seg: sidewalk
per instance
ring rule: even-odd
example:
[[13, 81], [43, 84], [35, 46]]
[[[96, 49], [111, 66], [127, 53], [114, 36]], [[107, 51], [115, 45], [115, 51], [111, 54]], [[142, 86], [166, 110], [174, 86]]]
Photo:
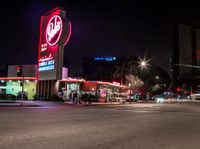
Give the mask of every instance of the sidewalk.
[[[85, 103], [77, 104], [65, 102], [59, 102], [43, 101], [34, 101], [12, 100], [0, 100], [0, 107], [10, 107], [15, 106], [13, 107], [19, 106], [42, 106], [40, 107], [49, 106], [55, 106], [72, 105], [86, 106], [89, 105], [117, 105], [134, 104], [143, 104], [158, 103], [155, 101], [148, 101], [140, 100], [136, 102], [130, 102], [132, 103], [126, 102], [125, 103], [119, 102], [95, 102], [89, 103], [83, 104]], [[164, 103], [200, 103], [200, 100], [183, 100], [177, 100], [172, 99], [168, 100], [164, 100], [163, 104]]]
[[8, 107], [12, 106], [16, 107], [14, 106], [36, 106], [38, 105], [34, 103], [36, 102], [29, 101], [25, 101], [15, 100], [0, 100], [0, 105], [1, 107], [8, 106]]
[[49, 106], [62, 105], [65, 103], [61, 103], [46, 101], [29, 101], [25, 100], [27, 101], [23, 100], [0, 100], [0, 105], [1, 107], [6, 106]]

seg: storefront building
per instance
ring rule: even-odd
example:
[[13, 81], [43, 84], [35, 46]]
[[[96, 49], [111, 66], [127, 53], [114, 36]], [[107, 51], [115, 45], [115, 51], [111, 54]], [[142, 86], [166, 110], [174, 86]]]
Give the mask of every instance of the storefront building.
[[128, 91], [129, 93], [128, 87], [124, 85], [120, 85], [120, 83], [114, 82], [95, 81], [94, 81], [85, 81], [83, 87], [82, 86], [82, 91], [88, 93], [93, 96], [95, 97], [96, 101], [101, 102], [106, 102], [110, 101], [114, 102], [117, 101], [119, 102], [128, 98]]
[[20, 92], [24, 91], [27, 95], [28, 96], [23, 98], [25, 99], [26, 97], [28, 100], [32, 100], [34, 99], [36, 94], [37, 78], [33, 77], [0, 77], [0, 94], [8, 94], [16, 96], [16, 98], [18, 97]]
[[17, 96], [21, 92], [27, 94], [27, 99], [31, 100], [36, 99], [47, 99], [56, 94], [66, 100], [70, 99], [77, 92], [80, 98], [82, 94], [89, 94], [94, 97], [95, 97], [96, 101], [103, 102], [107, 101], [112, 98], [113, 101], [117, 100], [117, 98], [121, 98], [122, 94], [126, 95], [127, 87], [115, 82], [91, 81], [87, 81], [83, 79], [77, 78], [68, 78], [68, 68], [63, 67], [63, 63], [64, 47], [67, 43], [71, 35], [71, 25], [70, 21], [66, 19], [66, 11], [62, 8], [57, 7], [41, 16], [40, 31], [39, 43], [38, 52], [38, 64], [32, 65], [12, 65], [8, 66], [8, 73], [7, 77], [0, 78], [0, 92], [5, 94], [9, 94]]
[[77, 97], [80, 97], [80, 94], [82, 94], [82, 89], [81, 89], [84, 84], [85, 80], [84, 79], [70, 78], [66, 78], [64, 79], [59, 81], [59, 91], [58, 95], [62, 97], [63, 99], [63, 100], [67, 101], [71, 101], [74, 94], [77, 93], [79, 96]]
[[36, 95], [37, 79], [37, 65], [8, 65], [8, 68], [7, 77], [0, 77], [0, 94], [7, 94], [16, 96], [16, 99], [19, 94], [23, 92], [28, 97], [23, 97], [29, 100], [33, 100], [34, 99]]

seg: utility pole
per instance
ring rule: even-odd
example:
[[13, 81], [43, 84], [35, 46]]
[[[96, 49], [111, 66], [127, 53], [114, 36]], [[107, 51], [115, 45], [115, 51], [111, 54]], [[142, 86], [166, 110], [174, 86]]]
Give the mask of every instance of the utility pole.
[[23, 67], [22, 65], [20, 71], [22, 78], [22, 83], [21, 81], [20, 86], [22, 86], [21, 100], [21, 106], [23, 106], [23, 98], [24, 94], [23, 96], [24, 92], [24, 76]]
[[21, 100], [23, 100], [24, 88], [24, 73], [22, 76], [22, 89]]

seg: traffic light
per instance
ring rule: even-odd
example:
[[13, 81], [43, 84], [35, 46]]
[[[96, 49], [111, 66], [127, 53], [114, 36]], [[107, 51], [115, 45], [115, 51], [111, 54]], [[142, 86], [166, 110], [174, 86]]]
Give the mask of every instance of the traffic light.
[[176, 90], [177, 90], [178, 92], [182, 90], [178, 87]]
[[22, 75], [22, 66], [16, 66], [17, 77], [21, 77]]

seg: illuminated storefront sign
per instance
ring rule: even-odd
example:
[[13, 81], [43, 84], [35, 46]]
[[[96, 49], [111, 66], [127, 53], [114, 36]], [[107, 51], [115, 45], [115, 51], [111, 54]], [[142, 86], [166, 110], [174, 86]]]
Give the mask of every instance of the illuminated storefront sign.
[[[42, 55], [41, 57], [40, 55], [39, 62], [39, 67], [38, 71], [41, 71], [39, 72], [43, 71], [54, 70], [55, 66], [53, 65], [55, 65], [55, 61], [53, 57], [51, 51], [50, 53]], [[41, 47], [41, 53], [45, 52], [47, 49], [47, 44], [43, 44]]]
[[40, 37], [38, 55], [38, 79], [41, 80], [57, 80], [61, 79], [62, 75], [63, 56], [64, 50], [64, 46], [68, 41], [70, 37], [71, 33], [71, 26], [70, 22], [66, 19], [65, 20], [66, 11], [60, 8], [55, 8], [41, 17], [40, 32]]
[[43, 71], [50, 70], [54, 69], [54, 60], [52, 60], [48, 61], [39, 63], [39, 71]]
[[47, 25], [46, 32], [46, 39], [47, 43], [51, 46], [53, 46], [59, 41], [62, 31], [62, 20], [58, 15], [54, 15], [56, 16], [53, 16], [50, 20]]

